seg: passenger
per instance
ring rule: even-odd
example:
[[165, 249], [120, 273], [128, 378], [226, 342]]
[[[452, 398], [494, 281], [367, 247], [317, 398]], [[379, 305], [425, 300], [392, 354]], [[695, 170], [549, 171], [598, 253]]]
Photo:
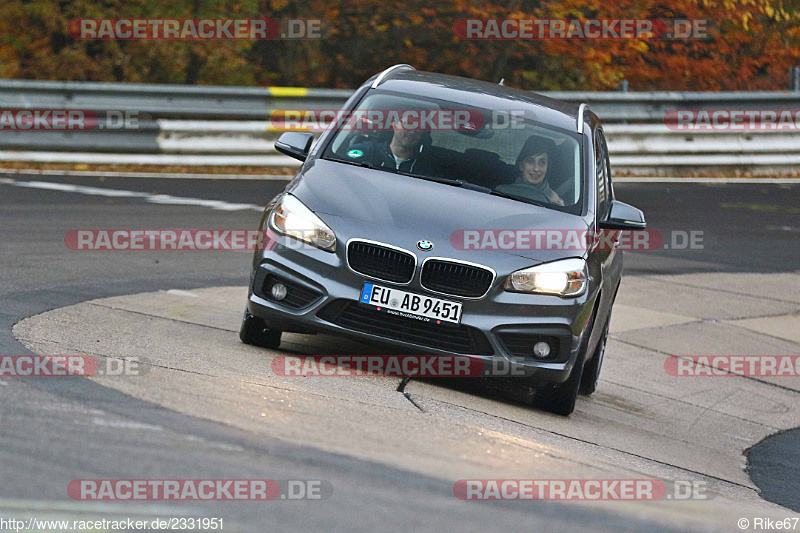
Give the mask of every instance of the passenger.
[[548, 172], [551, 156], [555, 153], [556, 145], [551, 139], [533, 134], [525, 143], [517, 159], [516, 165], [517, 171], [517, 177], [514, 182], [496, 187], [498, 191], [523, 197], [539, 202], [543, 201], [557, 205], [564, 206], [564, 201], [548, 184]]

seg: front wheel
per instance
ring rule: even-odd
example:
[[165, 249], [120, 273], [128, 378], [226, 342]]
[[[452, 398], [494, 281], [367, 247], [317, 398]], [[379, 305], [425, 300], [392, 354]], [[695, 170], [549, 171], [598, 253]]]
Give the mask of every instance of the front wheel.
[[594, 327], [597, 314], [597, 304], [593, 310], [579, 350], [577, 358], [569, 377], [565, 382], [546, 386], [536, 390], [533, 402], [533, 406], [559, 415], [568, 416], [574, 411], [577, 396], [581, 387], [584, 373], [584, 365], [590, 337]]
[[580, 393], [587, 396], [592, 394], [596, 390], [598, 383], [609, 331], [610, 316], [604, 327], [602, 335], [598, 342], [597, 346], [592, 358], [584, 365], [583, 373], [580, 385]]
[[568, 379], [563, 383], [552, 385], [536, 390], [533, 402], [533, 406], [559, 415], [566, 416], [570, 415], [574, 410], [583, 372], [583, 366], [582, 361], [578, 360], [574, 366]]
[[250, 345], [272, 349], [277, 349], [280, 345], [282, 331], [268, 329], [265, 322], [261, 319], [252, 315], [245, 309], [239, 335], [242, 342]]

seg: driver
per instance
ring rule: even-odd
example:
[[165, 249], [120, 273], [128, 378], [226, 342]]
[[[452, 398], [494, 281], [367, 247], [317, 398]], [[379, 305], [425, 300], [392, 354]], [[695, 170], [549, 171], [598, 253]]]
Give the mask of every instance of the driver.
[[510, 184], [500, 185], [496, 189], [502, 192], [524, 197], [536, 201], [545, 201], [556, 205], [563, 206], [565, 201], [548, 185], [548, 171], [551, 155], [555, 153], [556, 145], [551, 139], [533, 134], [525, 143], [517, 159], [516, 168], [518, 172], [516, 180]]
[[346, 152], [346, 156], [350, 159], [358, 161], [366, 161], [379, 168], [389, 168], [407, 172], [422, 173], [430, 166], [425, 153], [423, 141], [425, 140], [427, 132], [420, 129], [404, 129], [400, 121], [395, 121], [392, 125], [393, 136], [390, 142], [369, 141], [351, 146]]

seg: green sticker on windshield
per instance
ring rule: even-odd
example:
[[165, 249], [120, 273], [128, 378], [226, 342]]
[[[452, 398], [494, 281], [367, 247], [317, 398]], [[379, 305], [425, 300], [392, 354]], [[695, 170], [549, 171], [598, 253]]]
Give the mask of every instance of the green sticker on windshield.
[[355, 149], [353, 150], [348, 151], [347, 155], [352, 158], [358, 158], [363, 156], [363, 152], [360, 150]]

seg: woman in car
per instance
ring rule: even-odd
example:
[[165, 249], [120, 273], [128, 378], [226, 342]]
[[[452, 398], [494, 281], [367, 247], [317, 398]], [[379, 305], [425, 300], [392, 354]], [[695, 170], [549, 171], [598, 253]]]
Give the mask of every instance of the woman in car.
[[551, 139], [533, 134], [525, 143], [516, 161], [517, 176], [516, 180], [510, 184], [498, 186], [498, 191], [527, 198], [535, 201], [551, 203], [556, 205], [563, 206], [564, 202], [554, 190], [548, 185], [548, 171], [551, 155], [555, 153], [556, 145]]

